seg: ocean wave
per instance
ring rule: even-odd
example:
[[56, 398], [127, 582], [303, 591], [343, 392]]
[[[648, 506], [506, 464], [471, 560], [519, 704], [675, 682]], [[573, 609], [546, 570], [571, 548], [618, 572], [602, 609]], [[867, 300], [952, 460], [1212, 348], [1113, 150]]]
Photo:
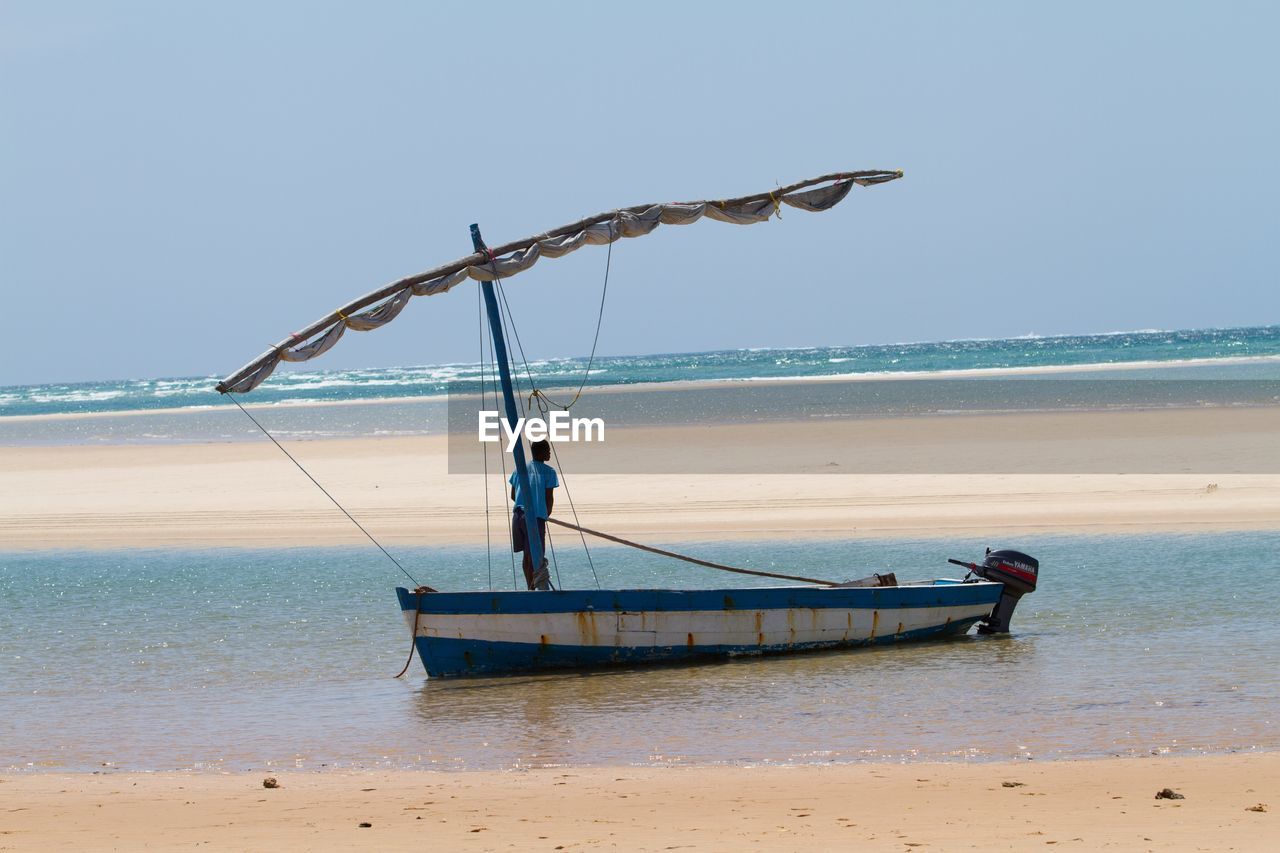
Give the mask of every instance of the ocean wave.
[[715, 382], [842, 381], [870, 379], [903, 379], [929, 377], [987, 376], [1103, 372], [1117, 372], [1186, 367], [1237, 366], [1252, 364], [1280, 363], [1280, 354], [1272, 355], [1169, 360], [1149, 360], [1061, 364], [1017, 365], [971, 368], [956, 368], [925, 370], [878, 370], [817, 374], [792, 374], [758, 375], [710, 378], [704, 381]]
[[[649, 385], [694, 381], [734, 382], [964, 374], [997, 375], [1000, 371], [1047, 372], [1153, 367], [1175, 364], [1240, 364], [1248, 360], [1280, 358], [1280, 326], [1197, 330], [1135, 330], [1082, 335], [1026, 335], [997, 339], [973, 338], [849, 346], [759, 347], [691, 353], [665, 353], [597, 357], [588, 376], [585, 357], [540, 358], [515, 364], [519, 383], [543, 386], [570, 387], [586, 379], [588, 387]], [[322, 371], [282, 370], [246, 399], [255, 404], [275, 406], [440, 397], [456, 383], [471, 384], [490, 380], [493, 366], [463, 361], [439, 364]], [[0, 412], [5, 417], [25, 415], [99, 413], [212, 406], [214, 377], [167, 377], [158, 378], [0, 387]]]
[[110, 401], [124, 397], [127, 392], [120, 390], [78, 390], [60, 393], [34, 392], [27, 395], [26, 400], [37, 403], [62, 403], [73, 404]]

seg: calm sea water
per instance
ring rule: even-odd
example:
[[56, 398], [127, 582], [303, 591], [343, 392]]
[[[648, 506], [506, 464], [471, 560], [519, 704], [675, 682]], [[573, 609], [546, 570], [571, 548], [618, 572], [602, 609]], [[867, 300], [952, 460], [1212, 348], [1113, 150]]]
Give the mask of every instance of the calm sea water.
[[[689, 666], [477, 680], [429, 681], [416, 660], [404, 680], [394, 680], [409, 646], [392, 590], [398, 574], [374, 552], [350, 549], [7, 554], [0, 564], [0, 769], [355, 767], [506, 768], [523, 766], [700, 763], [800, 763], [872, 760], [972, 760], [1280, 749], [1280, 626], [1272, 603], [1280, 599], [1280, 533], [1092, 538], [1032, 535], [1015, 542], [709, 543], [681, 548], [731, 562], [848, 578], [888, 568], [904, 579], [947, 575], [946, 556], [975, 557], [985, 544], [1021, 547], [1042, 560], [1042, 588], [1021, 603], [1011, 636]], [[605, 586], [704, 586], [724, 581], [719, 575], [631, 552], [592, 550]], [[492, 576], [483, 549], [416, 549], [400, 555], [418, 578], [449, 590], [488, 585]], [[561, 580], [570, 587], [594, 583], [579, 548], [558, 539]], [[496, 554], [491, 582], [510, 587], [511, 566]]]

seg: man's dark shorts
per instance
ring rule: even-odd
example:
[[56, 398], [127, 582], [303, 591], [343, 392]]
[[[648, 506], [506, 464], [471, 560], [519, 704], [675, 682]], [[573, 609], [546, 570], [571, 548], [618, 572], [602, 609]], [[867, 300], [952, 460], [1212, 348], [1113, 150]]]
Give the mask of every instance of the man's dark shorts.
[[[513, 513], [512, 520], [512, 533], [513, 551], [518, 553], [526, 550], [527, 542], [527, 529], [523, 508], [516, 508]], [[546, 550], [546, 519], [538, 519], [540, 538], [543, 554]]]

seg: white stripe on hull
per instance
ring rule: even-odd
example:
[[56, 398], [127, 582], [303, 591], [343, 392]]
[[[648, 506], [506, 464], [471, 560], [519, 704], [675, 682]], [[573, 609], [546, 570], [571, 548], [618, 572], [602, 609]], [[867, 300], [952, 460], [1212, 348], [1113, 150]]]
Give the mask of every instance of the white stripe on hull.
[[[480, 641], [598, 647], [657, 647], [688, 645], [776, 646], [780, 645], [871, 640], [986, 616], [991, 610], [990, 604], [880, 610], [829, 608], [812, 609], [730, 610], [623, 612], [601, 611], [513, 614], [420, 614], [417, 636]], [[408, 625], [412, 631], [415, 613], [403, 611]]]

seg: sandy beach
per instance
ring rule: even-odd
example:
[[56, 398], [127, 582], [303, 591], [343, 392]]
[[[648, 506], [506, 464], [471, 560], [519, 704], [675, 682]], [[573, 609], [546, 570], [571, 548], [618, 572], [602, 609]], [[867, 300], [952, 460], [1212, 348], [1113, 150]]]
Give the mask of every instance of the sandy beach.
[[[668, 850], [675, 849], [1044, 850], [1261, 851], [1274, 849], [1280, 800], [1280, 755], [1250, 754], [1212, 757], [1004, 763], [753, 767], [547, 769], [521, 772], [424, 773], [134, 773], [8, 775], [0, 778], [0, 849], [28, 850], [210, 847], [217, 849], [419, 849]], [[1155, 799], [1167, 787], [1184, 799]], [[264, 789], [266, 775], [277, 777], [280, 788]]]
[[[310, 849], [435, 847], [445, 849], [962, 849], [1270, 850], [1277, 835], [1274, 810], [1280, 807], [1280, 753], [997, 763], [548, 768], [526, 771], [401, 771], [78, 773], [44, 772], [0, 775], [0, 849], [184, 847]], [[583, 525], [653, 542], [986, 535], [1000, 541], [1025, 532], [1112, 533], [1266, 530], [1280, 527], [1280, 474], [1265, 472], [1280, 423], [1280, 408], [941, 416], [917, 418], [618, 429], [603, 446], [565, 448], [564, 455], [569, 482]], [[360, 545], [366, 540], [266, 439], [254, 442], [0, 448], [0, 536], [8, 550]], [[288, 449], [380, 539], [390, 545], [484, 543], [484, 482], [474, 474], [451, 474], [445, 436], [290, 441]], [[505, 512], [495, 477], [489, 495], [491, 519], [499, 536]], [[1185, 795], [1181, 800], [1153, 799], [1166, 786]], [[646, 473], [684, 466], [702, 474]], [[266, 775], [278, 776], [281, 788], [263, 789]]]
[[[1122, 412], [1022, 413], [997, 417], [970, 415], [821, 422], [738, 424], [714, 430], [701, 426], [614, 429], [604, 444], [564, 446], [562, 466], [582, 524], [613, 533], [662, 541], [784, 537], [930, 536], [963, 533], [998, 535], [1024, 531], [1110, 532], [1270, 529], [1280, 526], [1280, 476], [1273, 463], [1280, 426], [1280, 407]], [[336, 545], [362, 543], [365, 539], [273, 445], [262, 442], [0, 448], [0, 538], [9, 549]], [[445, 436], [290, 441], [288, 448], [374, 535], [391, 544], [475, 543], [485, 540], [484, 477], [451, 473]], [[490, 522], [501, 532], [505, 510], [498, 476], [490, 478]], [[682, 468], [702, 473], [648, 473]], [[567, 517], [568, 499], [556, 507]]]

